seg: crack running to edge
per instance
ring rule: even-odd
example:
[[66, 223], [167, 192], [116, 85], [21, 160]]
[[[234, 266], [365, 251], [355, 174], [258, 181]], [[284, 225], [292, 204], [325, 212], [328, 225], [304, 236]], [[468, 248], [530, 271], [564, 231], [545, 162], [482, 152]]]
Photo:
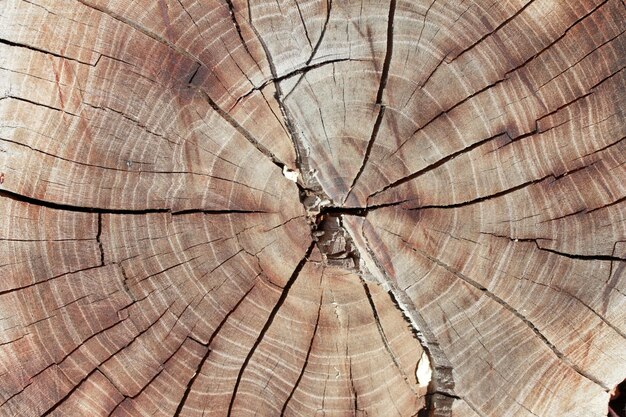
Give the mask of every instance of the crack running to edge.
[[228, 409], [227, 416], [230, 417], [232, 414], [234, 404], [243, 375], [251, 359], [260, 343], [264, 338], [266, 333], [272, 324], [278, 312], [286, 299], [291, 288], [297, 279], [301, 271], [305, 265], [312, 252], [316, 242], [311, 242], [304, 256], [297, 265], [288, 281], [285, 285], [278, 300], [274, 306], [252, 347], [249, 351], [239, 371], [232, 393]]
[[393, 28], [396, 6], [396, 0], [391, 0], [390, 3], [387, 30], [387, 45], [385, 57], [381, 74], [381, 77], [376, 99], [376, 105], [379, 106], [379, 111], [373, 127], [372, 134], [368, 143], [360, 168], [355, 177], [344, 199], [343, 204], [347, 201], [364, 170], [370, 155], [373, 145], [376, 140], [384, 115], [386, 107], [382, 102], [384, 92], [387, 82], [391, 60], [393, 53]]

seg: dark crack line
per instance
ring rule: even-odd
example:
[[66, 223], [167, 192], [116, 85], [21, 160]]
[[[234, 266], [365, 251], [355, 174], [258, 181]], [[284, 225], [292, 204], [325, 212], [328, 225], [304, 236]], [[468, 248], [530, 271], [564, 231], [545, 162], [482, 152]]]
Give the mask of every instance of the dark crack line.
[[454, 395], [455, 383], [452, 371], [453, 367], [427, 323], [415, 307], [412, 300], [397, 286], [395, 278], [391, 278], [376, 255], [367, 238], [364, 228], [365, 222], [363, 222], [361, 228], [361, 236], [364, 238], [365, 250], [370, 257], [375, 267], [382, 274], [383, 283], [389, 288], [388, 293], [395, 306], [402, 312], [403, 316], [407, 321], [412, 332], [426, 353], [428, 355], [433, 373], [429, 389], [434, 388], [447, 391], [450, 395]]
[[76, 62], [83, 65], [87, 65], [92, 67], [96, 66], [97, 63], [101, 55], [98, 56], [98, 58], [94, 64], [65, 56], [49, 51], [25, 44], [11, 41], [4, 39], [0, 39], [0, 44], [3, 44], [9, 46], [23, 48], [36, 52], [45, 54], [53, 56], [57, 58], [63, 59]]
[[614, 250], [611, 255], [604, 255], [600, 254], [590, 255], [573, 254], [559, 251], [552, 249], [543, 247], [539, 245], [539, 240], [551, 240], [553, 239], [539, 238], [513, 238], [508, 236], [485, 232], [479, 232], [482, 234], [493, 236], [499, 238], [503, 238], [515, 242], [530, 242], [534, 243], [538, 250], [552, 253], [564, 257], [576, 260], [593, 261], [609, 261], [626, 262], [626, 258], [622, 258], [614, 255]]
[[188, 209], [186, 210], [174, 211], [170, 211], [173, 216], [185, 215], [194, 214], [198, 214], [198, 213], [211, 215], [222, 214], [276, 214], [273, 212], [258, 210], [242, 210], [236, 209], [216, 210], [194, 209]]
[[215, 338], [219, 333], [232, 314], [234, 313], [252, 290], [255, 286], [251, 287], [226, 315], [213, 332], [207, 343], [203, 343], [192, 337], [188, 336], [189, 339], [205, 347], [206, 347], [206, 352], [199, 363], [194, 374], [187, 385], [182, 398], [174, 414], [174, 417], [179, 417], [191, 392], [192, 386], [200, 374], [201, 370], [209, 356], [211, 352], [210, 346]]
[[454, 203], [445, 205], [426, 205], [407, 209], [409, 210], [438, 209], [451, 209], [463, 207], [484, 202], [493, 199], [505, 196], [509, 194], [530, 186], [540, 183], [548, 179], [552, 178], [554, 182], [574, 173], [588, 168], [594, 164], [595, 162], [589, 165], [585, 165], [558, 175], [552, 174], [547, 175], [538, 179], [525, 182], [511, 188], [503, 190], [493, 194], [458, 203]]
[[[115, 406], [108, 415], [108, 417], [115, 415], [115, 411], [128, 399], [133, 400], [139, 397], [166, 369], [164, 368], [167, 364], [180, 350], [184, 345], [186, 338], [180, 342], [178, 347], [172, 351], [172, 352], [163, 362], [160, 370], [153, 375], [147, 383], [134, 395], [129, 396], [122, 394], [124, 399]], [[103, 375], [121, 394], [121, 391], [107, 376], [103, 374]], [[177, 318], [180, 319], [180, 317]]]
[[379, 130], [383, 120], [386, 106], [380, 104], [380, 107], [377, 118], [375, 121], [370, 139], [369, 139], [362, 162], [358, 171], [343, 202], [344, 204], [349, 198], [354, 188], [362, 174], [368, 161], [375, 141], [378, 135]]
[[197, 63], [199, 63], [198, 59], [187, 51], [179, 47], [173, 43], [156, 34], [127, 18], [101, 6], [98, 6], [90, 3], [90, 0], [75, 0], [79, 3], [93, 10], [100, 12], [121, 23], [147, 36], [157, 42], [166, 46], [177, 53]]
[[[600, 148], [596, 149], [589, 153], [576, 158], [576, 160], [585, 158], [602, 152], [610, 148], [619, 144], [626, 139], [626, 136], [625, 136], [607, 145]], [[588, 211], [589, 212], [595, 211], [610, 205], [617, 203], [618, 202], [613, 202], [615, 203], [611, 203], [604, 206], [598, 207]], [[591, 165], [595, 164], [599, 160], [595, 160]]]
[[0, 238], [0, 242], [4, 241], [9, 242], [26, 242], [30, 243], [43, 242], [53, 243], [60, 242], [74, 242], [89, 241], [94, 240], [89, 238], [77, 238], [55, 239], [24, 239], [4, 238]]
[[438, 119], [442, 116], [447, 114], [468, 101], [486, 91], [495, 87], [501, 83], [507, 80], [507, 78], [502, 78], [478, 90], [466, 97], [462, 99], [446, 109], [441, 111], [430, 119], [424, 124], [417, 128], [407, 139], [403, 140], [394, 152], [393, 152], [384, 158], [386, 159], [393, 156], [399, 152], [404, 147], [406, 143], [414, 137], [418, 132], [422, 131], [432, 123]]
[[306, 25], [302, 14], [300, 6], [297, 0], [295, 0], [295, 3], [299, 14], [300, 20], [304, 29], [306, 37], [310, 47], [313, 49], [313, 47], [311, 39]]
[[388, 233], [398, 238], [411, 250], [425, 257], [435, 264], [449, 272], [470, 286], [481, 291], [485, 295], [515, 316], [529, 328], [554, 354], [561, 362], [567, 365], [574, 371], [586, 379], [601, 387], [607, 391], [610, 389], [604, 383], [582, 369], [574, 363], [551, 342], [547, 338], [534, 324], [510, 305], [504, 300], [492, 292], [486, 287], [451, 267], [438, 259], [415, 247], [400, 235], [389, 230], [383, 229]]
[[80, 382], [70, 389], [68, 393], [67, 393], [50, 408], [40, 416], [45, 417], [51, 414], [71, 396], [75, 392], [81, 387], [83, 383], [91, 377], [94, 373], [99, 372], [104, 376], [104, 374], [100, 371], [98, 365], [84, 377]]
[[100, 256], [100, 266], [104, 266], [105, 264], [105, 255], [103, 245], [101, 240], [102, 234], [102, 213], [98, 213], [97, 224], [97, 231], [96, 240], [98, 244]]
[[[123, 169], [107, 166], [87, 163], [66, 158], [62, 156], [53, 154], [20, 142], [0, 137], [0, 141], [13, 144], [30, 150], [37, 153], [66, 162], [90, 168], [102, 169], [107, 171], [122, 172], [126, 174], [140, 173], [165, 174], [187, 174], [204, 176], [208, 176], [212, 178], [221, 179], [221, 178], [211, 176], [206, 174], [183, 171], [174, 172], [172, 171], [152, 171], [148, 170], [136, 171], [130, 171], [127, 169]], [[166, 140], [171, 143], [167, 138], [163, 137]], [[146, 132], [151, 133], [147, 129]]]
[[[100, 367], [119, 352], [128, 347], [160, 321], [167, 312], [173, 303], [167, 306], [159, 317], [145, 329], [141, 331], [126, 344], [111, 354], [97, 365], [85, 376], [65, 395], [61, 398], [51, 407], [42, 414], [42, 417], [50, 415], [52, 413], [70, 397], [74, 392], [80, 388], [85, 381], [87, 381], [92, 374], [97, 371], [101, 372], [106, 377], [102, 371], [100, 371]], [[34, 378], [41, 373], [41, 372], [31, 377], [32, 380]], [[82, 344], [81, 344], [71, 352], [76, 351]], [[47, 366], [42, 372], [49, 368]], [[116, 325], [122, 322], [117, 322]], [[64, 359], [69, 356], [69, 353]], [[98, 333], [99, 335], [102, 331]]]
[[9, 95], [5, 95], [0, 98], [0, 101], [7, 99], [11, 99], [28, 103], [40, 107], [70, 115], [74, 117], [81, 117], [78, 115], [70, 112], [64, 109], [55, 107], [41, 103], [28, 99], [21, 97]]
[[[584, 20], [591, 15], [598, 9], [608, 2], [608, 0], [604, 0], [590, 11], [573, 22], [562, 34], [552, 41], [545, 47], [543, 49], [536, 53], [521, 64], [505, 73], [505, 77], [514, 72], [526, 66], [530, 62], [534, 60], [550, 49], [558, 42], [564, 38], [577, 24]], [[602, 45], [598, 45], [600, 46], [595, 47], [592, 52], [598, 49]]]
[[201, 38], [205, 39], [204, 38], [203, 34], [200, 28], [198, 27], [197, 23], [190, 13], [185, 7], [182, 1], [183, 0], [177, 0], [177, 1], [190, 20], [193, 24]]
[[362, 174], [369, 159], [372, 149], [377, 137], [385, 113], [386, 105], [382, 102], [384, 91], [386, 87], [393, 51], [393, 40], [394, 32], [393, 27], [396, 8], [396, 0], [391, 0], [390, 3], [387, 28], [387, 43], [386, 52], [383, 64], [379, 86], [376, 99], [376, 105], [379, 106], [379, 111], [373, 127], [371, 136], [368, 143], [360, 168], [352, 182], [348, 192], [345, 197], [343, 203], [347, 201]]
[[399, 111], [403, 111], [416, 94], [420, 89], [424, 89], [426, 85], [442, 64], [444, 64], [447, 57], [446, 54], [431, 71], [424, 80], [417, 84], [413, 90], [410, 95], [406, 100], [404, 104], [400, 107]]
[[328, 206], [324, 206], [320, 207], [319, 212], [320, 215], [348, 215], [362, 217], [366, 217], [368, 213], [374, 211], [385, 208], [390, 207], [399, 206], [410, 200], [403, 200], [394, 202], [376, 205], [367, 206], [363, 207], [356, 207], [334, 206], [335, 205]]
[[194, 72], [192, 74], [187, 82], [187, 84], [192, 84], [194, 79], [198, 73], [199, 71], [199, 69], [203, 66], [199, 63], [198, 63], [196, 68]]
[[[179, 146], [180, 143], [160, 133], [150, 130], [146, 125], [141, 123], [139, 120], [129, 116], [123, 112], [110, 107], [105, 106], [101, 106], [95, 105], [84, 101], [81, 103], [96, 110], [107, 112], [111, 112], [116, 114], [140, 128], [142, 130], [150, 134], [163, 139], [167, 141], [170, 145]], [[197, 73], [201, 66], [199, 63], [191, 78], [193, 79]], [[190, 78], [189, 82], [190, 84], [192, 80]], [[181, 138], [179, 134], [178, 139]]]
[[221, 108], [209, 95], [206, 91], [199, 89], [199, 90], [213, 110], [217, 112], [220, 117], [239, 133], [259, 151], [266, 156], [277, 166], [281, 169], [287, 165], [282, 161], [267, 148], [262, 144], [245, 128], [241, 125], [228, 113]]
[[451, 209], [463, 207], [484, 202], [493, 199], [501, 197], [522, 189], [531, 185], [539, 183], [549, 178], [557, 178], [553, 175], [549, 175], [535, 180], [525, 182], [516, 186], [490, 195], [470, 200], [464, 202], [456, 203], [445, 205], [428, 205], [420, 206], [408, 209], [409, 210], [441, 209]]
[[128, 283], [129, 281], [126, 271], [122, 263], [115, 263], [120, 269], [122, 276], [122, 286], [124, 290], [125, 293], [130, 297], [131, 301], [132, 301], [130, 305], [134, 304], [138, 301], [136, 297], [132, 292], [130, 288]]
[[301, 172], [303, 176], [306, 175], [306, 170], [303, 169], [303, 156], [305, 153], [297, 139], [298, 135], [298, 131], [295, 126], [288, 110], [284, 104], [282, 99], [283, 93], [279, 82], [274, 81], [279, 78], [278, 77], [276, 67], [272, 59], [269, 49], [260, 34], [252, 23], [252, 9], [250, 4], [250, 0], [248, 0], [248, 10], [250, 26], [256, 36], [264, 51], [274, 82], [275, 92], [274, 97], [280, 109], [290, 139], [296, 155], [296, 163], [297, 167]]
[[[337, 58], [335, 59], [331, 59], [313, 64], [308, 63], [285, 74], [277, 77], [273, 77], [264, 81], [259, 87], [254, 87], [236, 100], [229, 110], [229, 112], [233, 109], [243, 100], [256, 91], [260, 91], [271, 83], [275, 84], [291, 78], [298, 75], [304, 76], [307, 72], [332, 64], [351, 61], [354, 62], [365, 62], [365, 60], [348, 58]], [[300, 77], [296, 84], [289, 93], [285, 96], [283, 102], [292, 93], [302, 78]]]
[[269, 315], [265, 323], [252, 347], [248, 353], [241, 367], [234, 385], [233, 391], [229, 405], [227, 415], [229, 417], [232, 415], [233, 408], [240, 384], [244, 373], [249, 363], [257, 348], [263, 339], [266, 333], [272, 324], [277, 314], [287, 297], [291, 288], [297, 279], [301, 271], [305, 265], [312, 251], [315, 246], [315, 242], [311, 242], [305, 254], [296, 267], [291, 276], [285, 285], [281, 294], [278, 300]]
[[258, 210], [248, 210], [230, 209], [222, 210], [200, 209], [190, 209], [178, 211], [174, 211], [169, 208], [141, 209], [142, 210], [117, 209], [106, 209], [95, 207], [88, 207], [52, 202], [39, 199], [18, 194], [14, 192], [6, 190], [0, 190], [0, 198], [6, 198], [23, 203], [44, 207], [50, 209], [86, 213], [109, 214], [144, 215], [159, 213], [168, 213], [173, 216], [194, 214], [198, 213], [209, 214], [230, 214], [253, 213], [258, 213], [273, 214], [273, 212], [262, 211]]
[[[311, 63], [315, 56], [324, 38], [330, 18], [332, 7], [332, 0], [327, 0], [327, 9], [326, 18], [319, 37], [309, 57], [305, 63], [305, 67]], [[290, 91], [284, 96], [283, 101], [286, 101], [290, 95], [294, 92], [304, 78], [305, 73], [303, 73], [296, 82]]]
[[283, 417], [287, 409], [288, 404], [295, 393], [302, 379], [308, 365], [309, 360], [310, 356], [312, 350], [315, 337], [318, 329], [320, 316], [321, 314], [322, 301], [323, 295], [320, 299], [320, 302], [318, 310], [317, 317], [313, 333], [311, 337], [308, 350], [302, 367], [300, 373], [291, 390], [281, 410], [280, 416]]
[[48, 283], [53, 280], [69, 275], [75, 274], [103, 267], [103, 265], [98, 265], [92, 266], [72, 271], [65, 272], [61, 274], [48, 278], [45, 280], [36, 282], [18, 287], [8, 289], [0, 291], [0, 296], [13, 293], [19, 291], [34, 287], [40, 285]]
[[470, 51], [480, 44], [485, 39], [499, 31], [503, 27], [512, 21], [526, 10], [535, 0], [530, 0], [530, 1], [508, 18], [501, 23], [494, 29], [484, 35], [479, 39], [450, 60], [449, 63], [451, 63], [460, 58], [461, 56]]
[[352, 363], [352, 359], [353, 358], [349, 357], [349, 377], [351, 390], [353, 398], [353, 404], [355, 415], [356, 416], [357, 415], [357, 411], [359, 411], [358, 402], [358, 393], [354, 384], [353, 372]]
[[236, 17], [236, 14], [232, 0], [224, 0], [227, 4], [231, 18], [233, 24], [236, 30], [241, 43], [244, 48], [246, 52], [255, 63], [258, 69], [261, 71], [259, 64], [254, 58], [249, 49], [243, 37], [242, 33], [241, 28]]
[[416, 49], [420, 50], [419, 49], [423, 32], [426, 25], [426, 21], [429, 13], [432, 7], [437, 0], [433, 0], [429, 6], [428, 7], [423, 17], [422, 25], [416, 46]]
[[382, 70], [380, 83], [376, 99], [376, 104], [382, 104], [383, 94], [387, 83], [393, 51], [394, 28], [393, 28], [396, 9], [396, 0], [391, 0], [389, 8], [388, 22], [387, 27], [386, 52]]
[[[246, 183], [238, 181], [232, 178], [221, 177], [219, 176], [206, 173], [190, 171], [167, 171], [145, 170], [130, 171], [126, 169], [123, 169], [91, 164], [72, 160], [37, 149], [25, 144], [0, 137], [0, 141], [2, 141], [24, 147], [41, 154], [67, 162], [91, 168], [101, 169], [107, 171], [122, 172], [129, 175], [145, 173], [143, 174], [165, 175], [187, 175], [204, 177], [219, 181], [223, 181], [238, 185], [257, 191], [277, 197], [266, 190], [258, 188]], [[282, 169], [280, 163], [276, 163], [277, 166]]]
[[[617, 261], [626, 262], [626, 258], [623, 258], [611, 255], [587, 255], [573, 254], [559, 251], [539, 246], [538, 242], [533, 239], [538, 249], [544, 251], [548, 252], [564, 257], [577, 260], [600, 261]], [[518, 239], [521, 241], [523, 239]]]
[[506, 134], [506, 132], [500, 132], [495, 135], [479, 141], [461, 149], [417, 171], [398, 180], [371, 194], [368, 198], [369, 199], [389, 189], [394, 188], [419, 177], [439, 167], [449, 161], [465, 153], [467, 153], [480, 146]]
[[[408, 139], [403, 141], [397, 149], [390, 156], [394, 155], [401, 150], [408, 140], [431, 123], [443, 115], [451, 111], [471, 98], [495, 86], [504, 81], [508, 80], [511, 74], [519, 70], [547, 50], [566, 35], [568, 31], [581, 21], [588, 17], [609, 0], [605, 0], [591, 11], [577, 20], [560, 36], [549, 45], [518, 66], [506, 72], [502, 78], [487, 86], [482, 88], [446, 110], [441, 112], [427, 122], [415, 131]], [[591, 93], [587, 93], [568, 103], [563, 105], [551, 112], [540, 117], [537, 122], [565, 107], [575, 101], [584, 98]], [[595, 48], [592, 52], [619, 37], [619, 34], [605, 42]], [[445, 59], [445, 57], [435, 69], [427, 78], [427, 79], [422, 85], [423, 87], [426, 83]], [[589, 91], [593, 90], [597, 85], [589, 88]], [[591, 52], [584, 56], [581, 60], [591, 54]], [[451, 62], [458, 58], [458, 56], [450, 61]], [[526, 8], [530, 3], [525, 6]], [[555, 78], [554, 76], [551, 80]]]
[[625, 201], [626, 201], [626, 196], [623, 197], [618, 199], [612, 202], [596, 208], [586, 211], [586, 215], [587, 214], [600, 210], [605, 209], [612, 206], [617, 205]]
[[[411, 391], [416, 395], [418, 394], [414, 389], [409, 382], [408, 378], [398, 362], [389, 344], [387, 337], [385, 333], [376, 307], [368, 285], [363, 279], [361, 279], [362, 285], [372, 311], [373, 316], [375, 320], [378, 331], [384, 346], [388, 354], [391, 358], [393, 362], [399, 373], [402, 377]], [[412, 332], [413, 336], [419, 341], [414, 332]], [[398, 305], [394, 303], [395, 306], [398, 307]], [[403, 313], [401, 309], [399, 310]]]

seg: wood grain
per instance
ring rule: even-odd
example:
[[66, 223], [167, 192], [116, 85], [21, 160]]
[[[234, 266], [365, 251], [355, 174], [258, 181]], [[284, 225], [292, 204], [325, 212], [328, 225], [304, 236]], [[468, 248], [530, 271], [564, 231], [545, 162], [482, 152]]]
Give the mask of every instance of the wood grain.
[[610, 391], [626, 378], [626, 5], [622, 0], [405, 1], [261, 0], [3, 0], [0, 6], [0, 415], [13, 416], [516, 416], [607, 416]]

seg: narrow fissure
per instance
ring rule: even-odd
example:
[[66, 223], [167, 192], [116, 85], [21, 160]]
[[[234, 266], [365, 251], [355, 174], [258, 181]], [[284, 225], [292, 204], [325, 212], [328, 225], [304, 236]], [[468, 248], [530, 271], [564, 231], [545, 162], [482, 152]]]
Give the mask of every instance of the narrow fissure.
[[[50, 209], [84, 213], [107, 214], [140, 215], [144, 215], [160, 213], [169, 213], [173, 216], [201, 213], [208, 214], [226, 214], [249, 213], [272, 213], [267, 211], [257, 210], [233, 209], [188, 209], [175, 211], [170, 208], [127, 209], [103, 208], [97, 207], [79, 206], [71, 204], [53, 202], [23, 195], [7, 190], [0, 190], [0, 197], [9, 199], [23, 203], [44, 207]], [[101, 237], [99, 231], [97, 237]]]
[[291, 288], [297, 279], [308, 260], [314, 247], [314, 243], [311, 243], [305, 254], [294, 270], [291, 276], [285, 285], [281, 294], [278, 300], [271, 311], [265, 323], [253, 345], [249, 351], [239, 371], [233, 390], [228, 409], [227, 416], [230, 417], [232, 414], [233, 408], [242, 379], [244, 373], [249, 363], [257, 348], [265, 337], [265, 335], [271, 326], [277, 314], [287, 297]]
[[105, 265], [105, 257], [103, 245], [101, 240], [102, 232], [102, 213], [98, 213], [97, 226], [97, 233], [96, 240], [98, 244], [99, 248], [100, 256], [100, 265], [103, 266]]
[[376, 104], [379, 108], [378, 114], [373, 127], [371, 136], [368, 142], [360, 168], [353, 180], [348, 192], [344, 199], [344, 203], [348, 200], [352, 192], [363, 172], [368, 161], [375, 141], [378, 135], [379, 130], [383, 120], [386, 106], [383, 102], [383, 96], [386, 86], [389, 74], [389, 70], [393, 53], [393, 29], [396, 6], [396, 0], [391, 0], [389, 10], [387, 29], [387, 44], [385, 58], [383, 64], [379, 86], [376, 99]]
[[[384, 345], [402, 376], [407, 380], [406, 376], [397, 362], [388, 344], [367, 284], [365, 277], [372, 277], [367, 269], [366, 264], [361, 258], [361, 253], [350, 232], [344, 225], [345, 216], [366, 217], [370, 211], [404, 203], [398, 202], [379, 206], [361, 207], [343, 207], [331, 205], [329, 201], [313, 194], [301, 193], [301, 200], [307, 211], [313, 240], [322, 255], [324, 264], [340, 267], [353, 272], [358, 275], [361, 279]], [[417, 313], [414, 308], [408, 307], [413, 304], [404, 293], [399, 295], [405, 302], [401, 305], [394, 291], [400, 291], [387, 277], [380, 284], [388, 288], [387, 292], [395, 307], [402, 312], [402, 316], [406, 321], [415, 338], [421, 345], [424, 353], [428, 358], [428, 364], [432, 376], [427, 387], [429, 393], [438, 389], [448, 393], [450, 397], [442, 397], [432, 401], [427, 401], [424, 410], [431, 411], [439, 407], [448, 407], [454, 394], [451, 373], [451, 368], [447, 363], [444, 356], [437, 346], [431, 347], [414, 317]], [[433, 335], [426, 331], [429, 340], [434, 340]], [[383, 269], [377, 264], [378, 269]]]
[[247, 297], [252, 290], [251, 287], [225, 316], [216, 328], [207, 342], [203, 343], [192, 337], [188, 336], [190, 339], [206, 348], [206, 352], [200, 361], [193, 376], [189, 380], [182, 398], [174, 414], [174, 417], [178, 417], [182, 411], [188, 398], [194, 383], [200, 374], [203, 366], [211, 353], [211, 344], [229, 318], [238, 308]]

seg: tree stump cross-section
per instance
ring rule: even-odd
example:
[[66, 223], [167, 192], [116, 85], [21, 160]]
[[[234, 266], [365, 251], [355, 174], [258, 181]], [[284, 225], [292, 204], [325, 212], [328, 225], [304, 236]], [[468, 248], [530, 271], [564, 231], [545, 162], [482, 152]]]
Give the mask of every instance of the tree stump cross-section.
[[626, 378], [626, 4], [621, 0], [400, 1], [308, 0], [0, 0], [0, 416], [272, 416], [445, 417], [606, 416], [615, 387]]

